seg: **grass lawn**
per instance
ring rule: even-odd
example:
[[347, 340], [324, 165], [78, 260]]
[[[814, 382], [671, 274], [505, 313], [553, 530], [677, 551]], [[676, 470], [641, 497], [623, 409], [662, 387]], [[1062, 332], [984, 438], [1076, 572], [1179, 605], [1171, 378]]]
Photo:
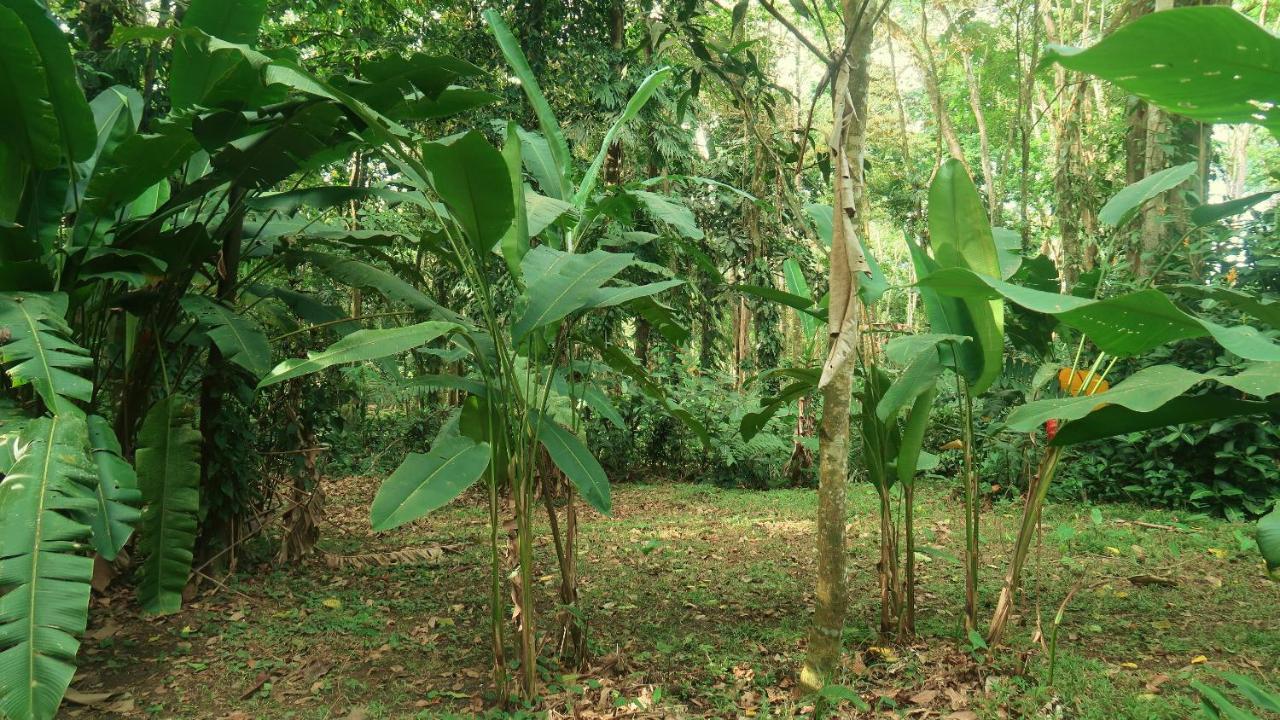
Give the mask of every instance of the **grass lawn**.
[[[876, 585], [877, 527], [875, 492], [866, 484], [854, 486], [850, 500], [850, 608], [843, 682], [876, 709], [874, 717], [997, 718], [1187, 718], [1199, 711], [1189, 680], [1215, 681], [1215, 671], [1231, 670], [1274, 682], [1280, 675], [1280, 586], [1266, 580], [1247, 526], [1127, 506], [1049, 505], [1042, 538], [1029, 561], [1027, 591], [1006, 647], [990, 652], [973, 646], [959, 629], [963, 582], [958, 556], [964, 539], [960, 503], [949, 486], [922, 486], [916, 524], [927, 551], [919, 565], [919, 642], [904, 645], [875, 638], [879, 596]], [[411, 563], [335, 569], [318, 560], [287, 569], [245, 559], [226, 587], [197, 596], [179, 616], [141, 620], [127, 589], [95, 599], [76, 687], [89, 705], [64, 708], [66, 717], [257, 718], [440, 718], [482, 716], [489, 707], [486, 512], [469, 498], [396, 532], [372, 536], [366, 518], [376, 479], [329, 480], [323, 547], [329, 554], [388, 552], [408, 546], [444, 549]], [[582, 603], [589, 616], [593, 664], [581, 675], [545, 667], [547, 702], [534, 717], [732, 717], [789, 716], [813, 711], [792, 694], [812, 605], [815, 491], [734, 491], [702, 485], [615, 485], [614, 518], [587, 515], [582, 527]], [[983, 602], [989, 614], [1017, 525], [1018, 504], [1002, 503], [983, 512]], [[1076, 586], [1059, 631], [1054, 686], [1047, 686], [1048, 652], [1033, 637], [1038, 617], [1047, 636], [1061, 601]], [[541, 542], [541, 629], [553, 629], [554, 564], [550, 546]], [[1131, 576], [1170, 577], [1177, 586], [1133, 583]], [[869, 716], [843, 704], [840, 717]]]

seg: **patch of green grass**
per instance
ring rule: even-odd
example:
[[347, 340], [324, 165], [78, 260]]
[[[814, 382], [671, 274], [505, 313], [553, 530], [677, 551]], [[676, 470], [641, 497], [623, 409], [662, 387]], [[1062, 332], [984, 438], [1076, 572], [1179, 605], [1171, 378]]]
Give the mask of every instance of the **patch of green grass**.
[[[1008, 648], [974, 649], [960, 628], [962, 520], [952, 485], [922, 486], [916, 515], [920, 542], [929, 553], [918, 561], [919, 641], [905, 647], [889, 641], [892, 661], [868, 654], [878, 616], [876, 496], [870, 485], [856, 484], [849, 497], [850, 597], [846, 664], [837, 680], [887, 710], [904, 713], [932, 691], [934, 709], [950, 709], [942, 688], [958, 689], [979, 717], [1027, 717], [1060, 710], [1072, 718], [1183, 718], [1198, 706], [1187, 682], [1226, 668], [1265, 678], [1280, 672], [1280, 639], [1269, 619], [1280, 615], [1280, 593], [1262, 577], [1256, 557], [1238, 536], [1243, 526], [1131, 506], [1050, 505], [1028, 565], [1025, 596], [1011, 628]], [[256, 717], [333, 718], [360, 706], [373, 718], [497, 717], [490, 689], [487, 605], [488, 541], [484, 508], [463, 500], [397, 533], [375, 536], [359, 529], [367, 500], [356, 488], [345, 505], [329, 504], [343, 518], [322, 543], [329, 552], [365, 553], [417, 544], [457, 546], [433, 563], [331, 570], [319, 562], [233, 577], [226, 592], [170, 618], [140, 624], [123, 598], [111, 609], [124, 631], [86, 656], [85, 671], [165, 718], [222, 717], [237, 709]], [[695, 485], [616, 486], [614, 519], [584, 511], [581, 528], [581, 595], [595, 661], [585, 674], [557, 666], [548, 645], [541, 670], [549, 691], [565, 712], [575, 703], [651, 702], [670, 717], [791, 716], [805, 705], [790, 694], [803, 653], [813, 597], [813, 490], [742, 491]], [[983, 513], [983, 612], [991, 611], [1021, 504], [1002, 500]], [[1072, 587], [1077, 591], [1063, 609], [1052, 688], [1044, 646], [1031, 640], [1038, 623], [1048, 636], [1054, 615]], [[539, 628], [552, 638], [555, 579], [539, 581]], [[543, 541], [536, 546], [539, 576], [555, 575], [553, 548]], [[1169, 578], [1176, 586], [1133, 583], [1140, 575]], [[265, 672], [270, 680], [241, 700]]]

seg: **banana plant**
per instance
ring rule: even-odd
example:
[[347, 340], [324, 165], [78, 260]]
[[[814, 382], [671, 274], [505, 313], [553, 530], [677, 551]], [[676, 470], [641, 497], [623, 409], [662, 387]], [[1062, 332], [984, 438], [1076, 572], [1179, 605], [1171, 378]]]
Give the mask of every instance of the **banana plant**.
[[[230, 371], [255, 379], [270, 367], [270, 350], [263, 333], [238, 300], [240, 291], [308, 253], [336, 268], [371, 240], [339, 228], [288, 222], [286, 209], [378, 195], [383, 189], [273, 193], [274, 186], [294, 176], [299, 182], [325, 165], [375, 141], [358, 135], [363, 120], [343, 103], [276, 81], [302, 73], [251, 48], [266, 4], [194, 0], [175, 30], [118, 33], [124, 41], [167, 42], [174, 46], [168, 84], [172, 111], [143, 128], [141, 94], [117, 85], [89, 101], [82, 95], [62, 25], [36, 0], [0, 1], [0, 29], [6, 39], [0, 58], [0, 85], [16, 104], [15, 121], [0, 128], [0, 358], [7, 373], [3, 487], [8, 507], [0, 544], [4, 576], [19, 578], [46, 549], [65, 568], [6, 586], [6, 593], [45, 592], [52, 582], [67, 599], [49, 610], [57, 617], [17, 617], [0, 643], [0, 716], [52, 718], [74, 666], [74, 637], [87, 623], [87, 578], [81, 571], [88, 547], [109, 560], [119, 553], [136, 527], [142, 527], [142, 602], [148, 610], [174, 611], [189, 574], [200, 498], [199, 435], [187, 405], [202, 366], [222, 357]], [[406, 123], [443, 115], [436, 102], [454, 80], [479, 71], [466, 63], [420, 55], [372, 61], [377, 76], [353, 89], [378, 109]], [[355, 261], [335, 273], [373, 284], [422, 315], [442, 310], [412, 288]], [[57, 457], [38, 487], [24, 480], [38, 457]], [[479, 92], [449, 106], [455, 111], [497, 99]], [[412, 194], [399, 193], [394, 200], [413, 202]], [[61, 528], [41, 536], [35, 528]]]
[[[274, 76], [301, 91], [336, 100], [362, 118], [392, 166], [426, 200], [423, 204], [435, 221], [436, 251], [462, 272], [480, 308], [474, 319], [434, 307], [441, 319], [405, 328], [357, 331], [308, 359], [281, 363], [258, 384], [263, 387], [341, 363], [375, 359], [435, 342], [449, 342], [466, 352], [468, 375], [423, 377], [424, 384], [462, 389], [467, 397], [424, 454], [411, 453], [381, 486], [370, 510], [374, 529], [388, 531], [447, 503], [483, 478], [489, 501], [491, 570], [489, 591], [495, 686], [504, 702], [508, 694], [503, 583], [509, 573], [501, 566], [502, 494], [509, 493], [515, 509], [516, 568], [512, 574], [519, 634], [520, 688], [526, 700], [536, 696], [538, 649], [533, 600], [533, 519], [535, 490], [541, 484], [562, 578], [560, 601], [570, 617], [580, 617], [576, 595], [575, 510], [568, 489], [557, 486], [559, 476], [596, 511], [607, 515], [611, 509], [608, 479], [582, 437], [582, 418], [587, 409], [615, 420], [619, 415], [590, 377], [597, 353], [604, 364], [662, 399], [674, 416], [688, 418], [622, 349], [578, 335], [573, 329], [587, 312], [628, 306], [681, 284], [673, 279], [637, 284], [622, 281], [620, 274], [638, 265], [633, 255], [592, 247], [610, 216], [600, 207], [596, 185], [606, 153], [623, 127], [638, 114], [670, 72], [662, 69], [645, 80], [606, 134], [591, 164], [578, 176], [563, 135], [511, 33], [495, 12], [485, 16], [538, 117], [541, 136], [507, 122], [501, 151], [475, 131], [418, 144], [417, 137], [358, 97], [290, 68]], [[559, 643], [581, 657], [586, 638], [566, 623]], [[559, 494], [569, 499], [563, 532], [552, 500]], [[514, 307], [498, 302], [500, 288], [511, 287], [517, 295]], [[671, 203], [656, 195], [652, 205], [669, 214]], [[526, 169], [543, 192], [533, 192], [526, 183]], [[351, 266], [332, 269], [353, 276]]]

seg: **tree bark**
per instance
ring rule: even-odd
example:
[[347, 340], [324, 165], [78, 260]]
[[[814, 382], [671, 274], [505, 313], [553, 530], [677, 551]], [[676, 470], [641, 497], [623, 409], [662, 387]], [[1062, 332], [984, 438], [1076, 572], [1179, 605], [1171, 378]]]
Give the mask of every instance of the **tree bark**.
[[[1162, 193], [1146, 203], [1141, 214], [1141, 227], [1137, 244], [1130, 248], [1129, 259], [1134, 276], [1140, 278], [1146, 276], [1149, 271], [1145, 264], [1146, 256], [1159, 248], [1167, 231], [1165, 220], [1168, 208]], [[1171, 128], [1167, 114], [1157, 107], [1148, 104], [1145, 113], [1145, 130], [1143, 154], [1143, 178], [1166, 168], [1168, 164], [1163, 145]], [[1166, 10], [1174, 7], [1174, 0], [1155, 0], [1154, 12]]]
[[852, 233], [863, 184], [863, 147], [865, 142], [868, 63], [872, 38], [872, 24], [857, 12], [860, 2], [846, 0], [844, 7], [849, 45], [832, 86], [835, 124], [832, 135], [832, 150], [835, 181], [831, 267], [831, 352], [822, 378], [823, 412], [819, 434], [820, 460], [817, 525], [817, 561], [818, 567], [814, 621], [810, 632], [807, 657], [800, 676], [801, 687], [810, 692], [819, 692], [838, 667], [847, 602], [845, 526], [853, 355], [858, 341], [859, 304], [856, 293], [859, 273], [865, 264]]
[[939, 135], [945, 143], [951, 157], [959, 160], [969, 169], [961, 146], [940, 90], [939, 75], [929, 38], [928, 18], [925, 0], [922, 0], [921, 6], [920, 29], [921, 47], [917, 53], [922, 65], [926, 89], [937, 118]]

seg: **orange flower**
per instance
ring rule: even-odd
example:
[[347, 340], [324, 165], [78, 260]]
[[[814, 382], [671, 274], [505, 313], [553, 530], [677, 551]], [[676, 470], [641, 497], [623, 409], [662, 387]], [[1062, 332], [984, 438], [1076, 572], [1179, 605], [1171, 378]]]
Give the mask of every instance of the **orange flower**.
[[1058, 381], [1061, 389], [1073, 396], [1080, 396], [1082, 387], [1088, 378], [1088, 387], [1084, 389], [1084, 395], [1094, 395], [1108, 390], [1110, 386], [1108, 382], [1095, 373], [1091, 377], [1087, 370], [1076, 370], [1064, 367], [1058, 372]]
[[1235, 267], [1231, 267], [1228, 271], [1226, 275], [1226, 280], [1228, 285], [1234, 286], [1237, 280], [1238, 276], [1237, 270]]

